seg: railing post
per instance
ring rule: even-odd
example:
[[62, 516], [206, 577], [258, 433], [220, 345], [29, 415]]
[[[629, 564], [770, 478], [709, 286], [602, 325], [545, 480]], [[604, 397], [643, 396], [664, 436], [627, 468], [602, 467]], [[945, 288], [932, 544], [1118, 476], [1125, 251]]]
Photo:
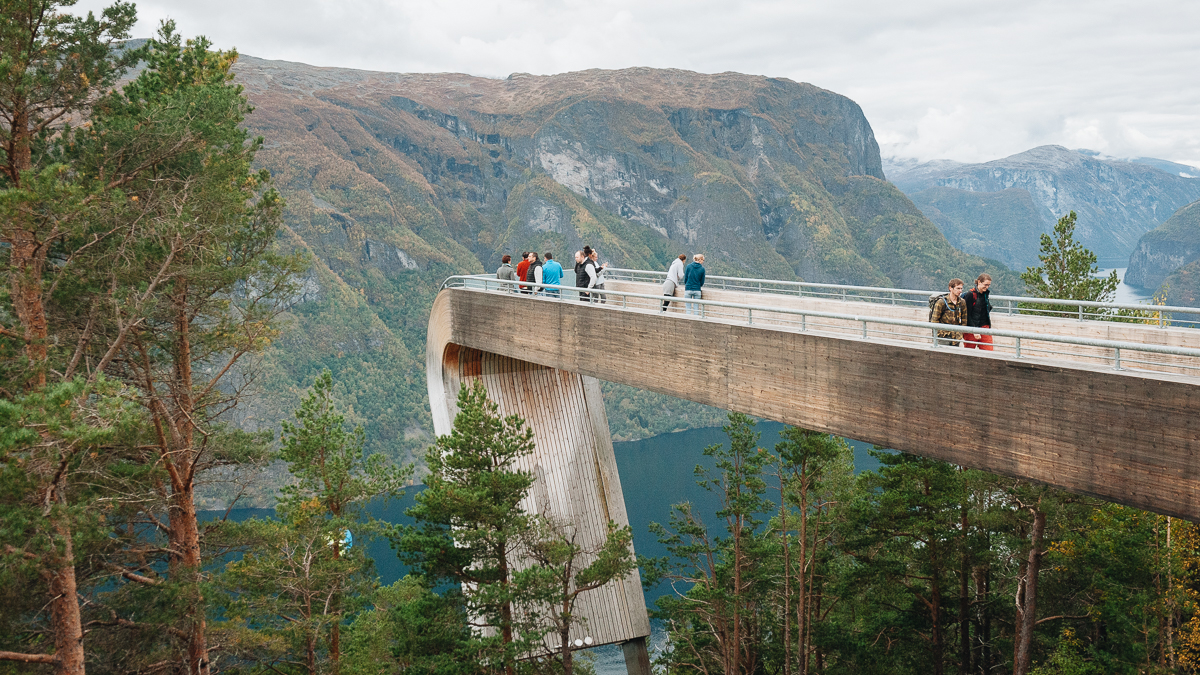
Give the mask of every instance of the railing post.
[[700, 306], [700, 314], [701, 318], [706, 318], [706, 306], [702, 303], [698, 303]]
[[1163, 328], [1164, 326], [1163, 318], [1163, 314], [1162, 310], [1159, 310], [1158, 313], [1159, 324], [1159, 328]]
[[1120, 348], [1114, 348], [1115, 356], [1115, 361], [1114, 370], [1122, 370], [1120, 352]]
[[863, 319], [862, 324], [862, 336], [864, 340], [866, 340], [868, 331], [867, 330], [867, 321]]
[[933, 341], [932, 345], [935, 349], [939, 347], [939, 338], [937, 334], [937, 329], [932, 329]]
[[805, 314], [801, 314], [801, 330], [802, 332], [806, 331], [806, 316]]
[[1083, 306], [1079, 304], [1078, 309], [1078, 319], [1079, 321], [1083, 321]]
[[1015, 340], [1015, 358], [1021, 358], [1021, 337], [1016, 337]]
[[748, 323], [749, 325], [753, 325], [753, 318], [752, 314], [753, 310], [752, 308], [748, 308]]
[[896, 302], [896, 295], [894, 291], [890, 293], [891, 299], [891, 305], [895, 306]]

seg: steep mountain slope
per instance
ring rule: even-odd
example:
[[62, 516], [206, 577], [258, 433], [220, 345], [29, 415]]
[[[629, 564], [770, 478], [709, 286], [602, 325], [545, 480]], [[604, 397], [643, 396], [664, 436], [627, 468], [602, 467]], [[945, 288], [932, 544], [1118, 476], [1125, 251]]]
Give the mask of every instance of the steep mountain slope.
[[937, 225], [952, 245], [966, 252], [994, 257], [1010, 267], [1021, 270], [1038, 264], [1038, 242], [1041, 234], [1051, 231], [1053, 224], [1052, 216], [1046, 209], [1035, 203], [1027, 190], [1015, 188], [994, 192], [973, 192], [947, 187], [933, 187], [909, 195], [916, 206]]
[[[1145, 162], [1102, 159], [1059, 146], [1042, 146], [1013, 156], [981, 164], [961, 164], [944, 161], [924, 164], [900, 163], [889, 166], [888, 178], [908, 195], [933, 187], [948, 187], [970, 192], [997, 192], [1010, 189], [1023, 189], [1030, 194], [1034, 202], [1057, 218], [1074, 209], [1079, 215], [1077, 237], [1103, 259], [1115, 262], [1128, 258], [1142, 235], [1160, 224], [1179, 208], [1200, 198], [1200, 180], [1163, 171]], [[1021, 255], [1036, 254], [1038, 243], [1035, 237]], [[1030, 228], [1030, 222], [1025, 219], [1014, 219], [1013, 227]], [[999, 247], [986, 254], [999, 257]]]
[[[545, 77], [516, 74], [502, 81], [452, 74], [373, 73], [244, 58], [235, 69], [256, 108], [247, 124], [267, 141], [257, 160], [272, 172], [287, 202], [286, 219], [296, 245], [308, 248], [320, 263], [312, 275], [313, 300], [297, 306], [293, 337], [264, 362], [272, 408], [285, 409], [318, 369], [330, 367], [375, 447], [403, 456], [428, 440], [431, 431], [424, 394], [423, 352], [427, 311], [445, 276], [495, 270], [501, 254], [537, 249], [568, 257], [584, 244], [594, 244], [616, 266], [662, 269], [679, 252], [706, 252], [711, 273], [940, 289], [949, 276], [971, 277], [985, 268], [1014, 290], [1019, 282], [998, 263], [959, 252], [883, 174], [875, 138], [858, 105], [844, 97], [806, 84], [730, 73], [710, 75], [671, 70], [590, 71]], [[640, 405], [610, 406], [615, 430], [662, 429], [660, 422], [620, 417], [644, 413], [654, 405], [612, 388], [609, 396]], [[534, 330], [518, 317], [495, 317], [518, 330]], [[689, 420], [712, 417], [698, 411]]]
[[1164, 223], [1141, 238], [1131, 258], [1125, 280], [1128, 284], [1150, 290], [1158, 289], [1172, 273], [1200, 258], [1200, 200], [1178, 210]]

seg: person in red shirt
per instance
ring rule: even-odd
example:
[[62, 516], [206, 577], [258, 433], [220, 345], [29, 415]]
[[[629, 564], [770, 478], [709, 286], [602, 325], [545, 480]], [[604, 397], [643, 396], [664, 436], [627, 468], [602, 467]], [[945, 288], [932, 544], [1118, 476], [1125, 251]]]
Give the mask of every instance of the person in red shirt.
[[[519, 280], [523, 281], [527, 281], [526, 274], [531, 264], [530, 256], [529, 252], [522, 252], [522, 260], [518, 265], [516, 269], [516, 273]], [[520, 285], [521, 292], [526, 293], [530, 292], [528, 286]]]
[[[963, 295], [967, 310], [967, 326], [974, 327], [991, 328], [990, 317], [991, 304], [989, 298], [992, 279], [987, 273], [982, 273], [976, 278], [975, 288]], [[964, 347], [989, 351], [993, 351], [993, 335], [975, 334], [967, 332], [964, 336]]]

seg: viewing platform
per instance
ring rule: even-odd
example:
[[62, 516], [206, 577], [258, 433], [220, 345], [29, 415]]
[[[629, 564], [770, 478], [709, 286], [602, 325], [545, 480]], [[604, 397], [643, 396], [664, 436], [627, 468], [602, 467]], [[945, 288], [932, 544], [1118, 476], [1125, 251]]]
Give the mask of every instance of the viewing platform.
[[[945, 325], [927, 323], [929, 292], [709, 276], [694, 314], [688, 314], [680, 291], [663, 312], [662, 273], [609, 269], [602, 302], [581, 301], [574, 287], [547, 287], [551, 294], [519, 293], [520, 282], [503, 282], [490, 275], [450, 277], [433, 303], [427, 341], [428, 386], [436, 433], [448, 433], [459, 386], [479, 378], [505, 414], [521, 414], [534, 430], [537, 446], [528, 467], [539, 480], [526, 508], [573, 522], [601, 537], [606, 522], [628, 523], [598, 381], [604, 380], [903, 451], [1185, 519], [1200, 522], [1200, 331], [1187, 326], [1200, 320], [1200, 309], [993, 297], [993, 329], [971, 329], [994, 337], [994, 351], [969, 350], [934, 337]], [[637, 579], [600, 590], [584, 613], [591, 618], [597, 643], [638, 641], [649, 632]], [[1142, 314], [1108, 321], [1120, 309]], [[1050, 306], [1041, 312], [1023, 308], [1028, 302]]]

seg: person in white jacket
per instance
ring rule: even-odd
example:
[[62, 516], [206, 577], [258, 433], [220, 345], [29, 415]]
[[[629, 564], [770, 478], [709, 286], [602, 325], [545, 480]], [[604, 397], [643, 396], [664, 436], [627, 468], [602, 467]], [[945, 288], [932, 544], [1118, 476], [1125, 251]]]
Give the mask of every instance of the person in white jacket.
[[[676, 288], [682, 285], [683, 281], [685, 254], [680, 254], [671, 264], [663, 285], [663, 292], [664, 296], [673, 297]], [[666, 312], [670, 304], [670, 300], [663, 300], [661, 311]]]

